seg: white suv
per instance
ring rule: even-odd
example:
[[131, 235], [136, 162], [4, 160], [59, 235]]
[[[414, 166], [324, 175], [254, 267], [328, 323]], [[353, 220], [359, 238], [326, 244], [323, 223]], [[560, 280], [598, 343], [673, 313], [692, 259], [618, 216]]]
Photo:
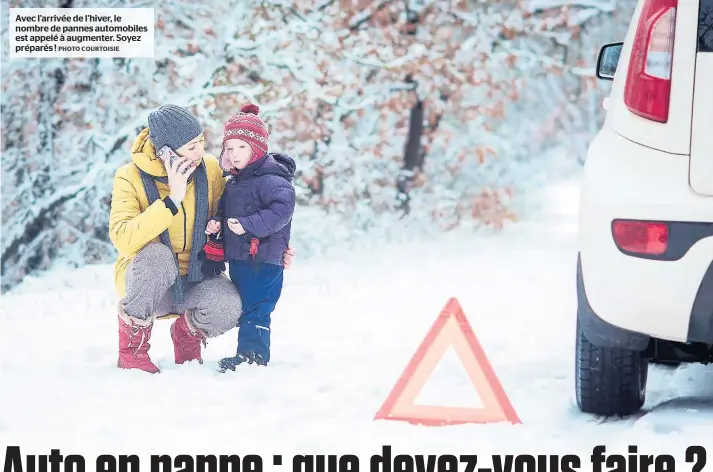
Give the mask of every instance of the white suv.
[[713, 0], [639, 0], [624, 42], [602, 46], [597, 65], [597, 78], [612, 81], [611, 95], [603, 103], [607, 113], [605, 123], [588, 149], [580, 198], [577, 273], [578, 314], [577, 319], [576, 377], [577, 404], [583, 412], [604, 415], [627, 415], [637, 412], [644, 404], [649, 363], [712, 362], [713, 358]]

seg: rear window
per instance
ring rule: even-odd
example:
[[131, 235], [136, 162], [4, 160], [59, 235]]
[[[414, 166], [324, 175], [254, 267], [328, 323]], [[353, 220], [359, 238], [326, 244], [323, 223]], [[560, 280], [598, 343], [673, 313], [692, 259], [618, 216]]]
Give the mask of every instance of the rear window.
[[713, 0], [700, 0], [698, 35], [698, 52], [713, 52]]

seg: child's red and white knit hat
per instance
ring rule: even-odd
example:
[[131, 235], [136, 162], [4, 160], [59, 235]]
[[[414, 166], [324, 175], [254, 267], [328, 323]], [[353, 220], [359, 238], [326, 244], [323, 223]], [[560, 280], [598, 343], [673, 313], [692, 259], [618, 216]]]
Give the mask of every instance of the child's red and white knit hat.
[[228, 172], [232, 168], [232, 164], [224, 157], [225, 147], [225, 142], [229, 139], [237, 138], [248, 142], [252, 149], [252, 156], [248, 165], [263, 157], [268, 151], [269, 145], [269, 133], [265, 124], [258, 116], [259, 108], [257, 105], [251, 103], [242, 106], [240, 111], [229, 118], [224, 127], [224, 131], [220, 161], [221, 167]]

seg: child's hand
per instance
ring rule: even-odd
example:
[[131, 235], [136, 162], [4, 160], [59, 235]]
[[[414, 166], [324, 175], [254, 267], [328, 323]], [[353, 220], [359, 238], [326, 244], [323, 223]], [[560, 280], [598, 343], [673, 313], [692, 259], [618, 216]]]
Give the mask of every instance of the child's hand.
[[237, 219], [233, 218], [229, 218], [231, 219], [228, 219], [227, 224], [230, 230], [235, 233], [239, 235], [243, 235], [246, 231], [242, 226]]
[[291, 266], [294, 255], [295, 256], [296, 252], [294, 248], [290, 245], [289, 245], [287, 249], [285, 251], [283, 255], [283, 264], [285, 269], [289, 269]]
[[218, 233], [221, 229], [221, 225], [220, 221], [214, 220], [212, 220], [208, 222], [205, 233], [209, 235]]

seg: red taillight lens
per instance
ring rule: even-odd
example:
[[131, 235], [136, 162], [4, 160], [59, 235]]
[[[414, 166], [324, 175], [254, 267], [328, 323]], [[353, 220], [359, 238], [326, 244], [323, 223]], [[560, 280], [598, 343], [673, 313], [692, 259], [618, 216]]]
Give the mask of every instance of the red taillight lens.
[[615, 220], [613, 224], [613, 235], [616, 242], [620, 248], [626, 251], [634, 253], [653, 255], [660, 255], [666, 252], [668, 240], [668, 227], [665, 223], [638, 221]]
[[632, 48], [624, 94], [624, 100], [627, 107], [631, 112], [648, 119], [664, 123], [668, 121], [674, 43], [677, 0], [647, 0], [643, 6]]

